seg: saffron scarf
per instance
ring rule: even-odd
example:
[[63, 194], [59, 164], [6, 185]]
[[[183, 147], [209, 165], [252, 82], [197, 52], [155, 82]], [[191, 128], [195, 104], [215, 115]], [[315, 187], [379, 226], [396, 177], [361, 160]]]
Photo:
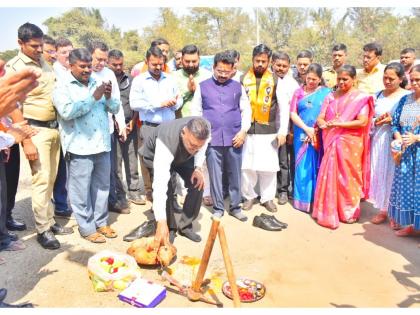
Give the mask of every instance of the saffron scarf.
[[272, 73], [268, 70], [265, 71], [261, 79], [257, 94], [257, 88], [256, 77], [253, 69], [250, 69], [244, 77], [242, 82], [251, 104], [252, 112], [252, 121], [262, 124], [268, 125], [270, 113], [271, 103], [274, 91], [275, 85], [274, 79]]

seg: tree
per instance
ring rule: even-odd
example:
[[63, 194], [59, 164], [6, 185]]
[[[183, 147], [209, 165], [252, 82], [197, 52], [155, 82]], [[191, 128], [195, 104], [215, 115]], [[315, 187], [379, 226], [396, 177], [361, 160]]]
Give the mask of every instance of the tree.
[[64, 37], [69, 39], [77, 46], [86, 46], [90, 40], [96, 39], [104, 41], [108, 43], [110, 42], [111, 38], [110, 34], [105, 30], [105, 23], [98, 9], [76, 8], [66, 12], [60, 17], [55, 18], [51, 17], [42, 23], [48, 27], [48, 34], [55, 38]]
[[87, 47], [90, 42], [94, 40], [100, 40], [106, 43], [111, 49], [116, 48], [122, 50], [126, 57], [126, 63], [129, 62], [131, 66], [141, 60], [146, 46], [138, 34], [137, 30], [132, 30], [121, 34], [121, 29], [114, 25], [109, 27], [106, 20], [102, 16], [99, 9], [79, 8], [74, 8], [57, 17], [49, 17], [43, 24], [48, 27], [48, 34], [54, 38], [63, 37], [70, 39], [75, 47]]
[[152, 41], [157, 38], [163, 38], [167, 40], [170, 44], [171, 48], [180, 49], [190, 42], [189, 34], [184, 24], [184, 17], [178, 17], [175, 13], [171, 8], [161, 8], [159, 11], [159, 15], [155, 22], [151, 26], [144, 29], [143, 34], [147, 44], [146, 50]]
[[0, 59], [6, 62], [8, 61], [17, 55], [19, 50], [18, 49], [14, 49], [12, 50], [8, 50], [1, 52], [0, 53]]
[[264, 8], [259, 16], [261, 27], [263, 41], [277, 51], [283, 50], [288, 52], [289, 48], [289, 41], [293, 33], [302, 28], [305, 25], [306, 9], [286, 8]]
[[355, 35], [363, 42], [370, 42], [375, 41], [378, 34], [378, 27], [384, 19], [391, 15], [391, 8], [355, 7], [353, 8], [347, 8], [347, 15], [350, 20], [352, 27], [354, 31], [353, 35]]
[[203, 52], [203, 54], [213, 54], [228, 49], [235, 49], [241, 52], [241, 56], [242, 64], [249, 64], [251, 57], [252, 49], [255, 44], [255, 33], [254, 24], [247, 13], [243, 12], [241, 8], [192, 8], [190, 11], [190, 17], [188, 20], [188, 26], [191, 31], [193, 42], [197, 44]]

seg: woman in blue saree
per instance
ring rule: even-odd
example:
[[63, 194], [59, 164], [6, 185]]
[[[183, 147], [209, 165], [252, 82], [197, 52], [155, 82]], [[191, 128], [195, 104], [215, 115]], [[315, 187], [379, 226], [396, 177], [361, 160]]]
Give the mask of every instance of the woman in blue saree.
[[322, 68], [319, 64], [313, 63], [308, 67], [305, 84], [294, 92], [291, 102], [290, 117], [293, 122], [294, 134], [295, 170], [293, 206], [297, 209], [306, 212], [310, 212], [314, 197], [316, 181], [321, 158], [321, 150], [320, 137], [317, 136], [317, 131], [315, 127], [317, 118], [320, 112], [324, 99], [332, 90], [323, 86], [322, 73]]

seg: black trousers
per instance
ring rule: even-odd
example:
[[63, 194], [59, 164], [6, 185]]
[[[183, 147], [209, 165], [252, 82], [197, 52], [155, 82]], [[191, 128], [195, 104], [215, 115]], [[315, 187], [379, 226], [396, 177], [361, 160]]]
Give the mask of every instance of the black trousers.
[[[169, 230], [176, 230], [178, 229], [183, 231], [192, 229], [192, 224], [197, 217], [200, 211], [203, 194], [203, 190], [198, 190], [191, 181], [191, 177], [194, 171], [194, 159], [191, 159], [180, 165], [171, 167], [171, 178], [168, 182], [166, 209], [167, 222]], [[179, 221], [177, 225], [175, 214], [173, 209], [174, 195], [173, 175], [178, 173], [184, 182], [187, 189], [187, 194], [184, 201], [182, 213]], [[148, 170], [153, 174], [153, 168]]]
[[0, 250], [1, 250], [7, 247], [11, 241], [6, 227], [7, 213], [7, 200], [6, 202], [7, 196], [7, 189], [5, 171], [5, 163], [1, 162], [0, 163]]
[[127, 137], [127, 140], [123, 143], [116, 139], [117, 143], [116, 148], [116, 170], [119, 181], [117, 181], [116, 189], [117, 191], [117, 196], [126, 194], [125, 188], [123, 184], [123, 170], [122, 163], [124, 160], [124, 169], [126, 180], [128, 192], [135, 193], [139, 193], [141, 188], [140, 182], [138, 166], [138, 143], [137, 126], [135, 126], [131, 132]]
[[17, 193], [17, 189], [19, 180], [20, 170], [20, 153], [19, 144], [14, 144], [10, 149], [10, 154], [9, 159], [7, 163], [5, 163], [5, 174], [7, 185], [7, 193], [6, 202], [7, 216], [10, 217], [13, 209], [15, 205], [15, 198]]
[[294, 156], [293, 145], [285, 144], [280, 147], [278, 151], [279, 159], [279, 165], [280, 169], [277, 173], [277, 181], [278, 185], [277, 189], [279, 194], [285, 192], [287, 192], [289, 196], [293, 196], [294, 175], [295, 167], [295, 160]]

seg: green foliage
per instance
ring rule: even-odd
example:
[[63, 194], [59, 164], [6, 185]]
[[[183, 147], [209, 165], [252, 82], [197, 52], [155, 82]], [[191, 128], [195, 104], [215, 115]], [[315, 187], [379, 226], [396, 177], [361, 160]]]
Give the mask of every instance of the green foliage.
[[[48, 34], [55, 38], [62, 37], [70, 38], [76, 48], [85, 46], [93, 39], [105, 41], [110, 48], [121, 49], [125, 55], [126, 65], [129, 67], [142, 60], [152, 40], [163, 36], [170, 44], [173, 52], [189, 44], [195, 44], [200, 48], [202, 55], [211, 55], [226, 49], [237, 49], [241, 54], [240, 68], [245, 69], [251, 64], [251, 55], [253, 47], [257, 44], [256, 27], [256, 8], [253, 14], [249, 14], [240, 8], [195, 7], [189, 9], [185, 15], [176, 14], [174, 9], [166, 7], [160, 9], [158, 17], [150, 26], [144, 28], [140, 33], [135, 29], [124, 32], [117, 26], [107, 24], [99, 9], [91, 8], [74, 8], [57, 17], [50, 17], [44, 23], [48, 28]], [[347, 8], [341, 17], [337, 16], [335, 8], [273, 8], [258, 8], [260, 42], [265, 43], [275, 51], [281, 50], [289, 53], [293, 63], [297, 53], [303, 49], [310, 49], [315, 55], [314, 61], [326, 66], [331, 64], [331, 49], [334, 44], [345, 43], [348, 48], [348, 62], [360, 68], [363, 44], [374, 41], [383, 45], [383, 61], [387, 62], [392, 59], [398, 59], [400, 50], [410, 46], [420, 51], [420, 8], [411, 8], [412, 14], [408, 16], [396, 16], [390, 8], [371, 7], [355, 8]], [[7, 60], [16, 55], [16, 50], [1, 53], [0, 58]]]
[[259, 19], [261, 24], [262, 32], [261, 36], [264, 42], [266, 43], [276, 51], [282, 50], [287, 52], [290, 50], [289, 43], [293, 33], [303, 24], [305, 23], [307, 13], [305, 9], [293, 8], [266, 8], [261, 11]]
[[18, 49], [14, 49], [12, 50], [8, 50], [1, 52], [0, 53], [0, 59], [6, 62], [8, 61], [17, 55], [19, 50]]
[[112, 49], [114, 48], [119, 49], [124, 53], [126, 66], [128, 65], [132, 66], [143, 59], [144, 54], [147, 48], [147, 44], [139, 35], [137, 30], [132, 30], [122, 33], [120, 28], [114, 25], [109, 27], [106, 21], [102, 16], [99, 9], [89, 8], [75, 8], [66, 12], [61, 17], [51, 17], [42, 23], [48, 27], [48, 34], [54, 38], [63, 37], [70, 39], [75, 47], [87, 47], [89, 43], [94, 40], [99, 40], [104, 42]]
[[158, 17], [155, 21], [153, 25], [144, 29], [143, 36], [147, 44], [144, 48], [144, 55], [150, 44], [154, 39], [163, 38], [167, 40], [170, 44], [173, 51], [180, 49], [187, 44], [192, 43], [183, 18], [178, 17], [171, 8], [161, 8]]

